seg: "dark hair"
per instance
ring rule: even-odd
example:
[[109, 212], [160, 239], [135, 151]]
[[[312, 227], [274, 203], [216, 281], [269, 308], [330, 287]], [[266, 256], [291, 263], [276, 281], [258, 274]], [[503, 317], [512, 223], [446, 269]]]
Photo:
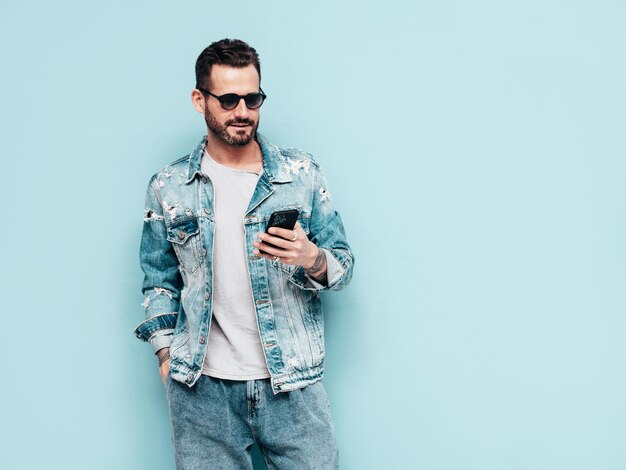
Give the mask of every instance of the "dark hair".
[[259, 58], [255, 49], [242, 40], [226, 38], [213, 43], [204, 49], [197, 59], [195, 68], [196, 80], [196, 88], [210, 88], [210, 77], [212, 66], [216, 64], [224, 65], [241, 68], [252, 65], [256, 68], [260, 80], [261, 75]]

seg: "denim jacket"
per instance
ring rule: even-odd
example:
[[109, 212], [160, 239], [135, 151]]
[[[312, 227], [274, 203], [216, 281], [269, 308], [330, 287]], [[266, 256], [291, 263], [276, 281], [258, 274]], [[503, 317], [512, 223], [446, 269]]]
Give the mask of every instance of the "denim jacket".
[[[323, 372], [324, 350], [324, 320], [318, 291], [343, 289], [351, 280], [354, 259], [346, 238], [342, 220], [333, 207], [330, 193], [319, 167], [310, 155], [300, 150], [277, 148], [257, 133], [263, 159], [263, 169], [243, 220], [248, 268], [262, 346], [274, 393], [297, 389], [321, 379]], [[139, 261], [145, 274], [143, 288], [146, 320], [134, 329], [135, 336], [150, 343], [155, 351], [163, 347], [170, 347], [170, 377], [191, 387], [200, 377], [207, 346], [212, 315], [212, 252], [215, 223], [213, 186], [209, 178], [201, 172], [201, 160], [206, 144], [206, 136], [192, 153], [166, 166], [153, 176], [148, 187]], [[254, 255], [252, 243], [258, 233], [264, 231], [270, 216], [274, 211], [297, 208], [300, 213], [298, 220], [311, 241], [324, 251], [330, 266], [328, 284], [324, 286], [310, 279], [302, 267], [287, 265]]]

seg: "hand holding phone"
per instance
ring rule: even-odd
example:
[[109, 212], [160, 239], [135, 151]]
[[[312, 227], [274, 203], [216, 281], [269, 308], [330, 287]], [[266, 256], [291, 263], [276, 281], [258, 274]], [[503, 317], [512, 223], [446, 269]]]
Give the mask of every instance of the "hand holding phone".
[[[308, 239], [308, 235], [297, 221], [299, 213], [296, 209], [284, 210], [272, 214], [266, 228], [266, 233], [258, 233], [258, 240], [252, 242], [254, 247], [253, 253], [276, 262], [294, 266], [300, 266], [307, 270], [315, 267], [319, 257], [326, 259], [322, 251], [312, 242]], [[281, 235], [269, 233], [269, 228], [276, 228]]]
[[[268, 222], [265, 232], [268, 233], [269, 228], [274, 227], [282, 228], [289, 230], [293, 230], [297, 221], [300, 212], [296, 209], [289, 209], [287, 210], [277, 211], [272, 213]], [[265, 243], [269, 246], [276, 248], [275, 246], [269, 243]], [[260, 252], [267, 254], [266, 252], [262, 251]]]

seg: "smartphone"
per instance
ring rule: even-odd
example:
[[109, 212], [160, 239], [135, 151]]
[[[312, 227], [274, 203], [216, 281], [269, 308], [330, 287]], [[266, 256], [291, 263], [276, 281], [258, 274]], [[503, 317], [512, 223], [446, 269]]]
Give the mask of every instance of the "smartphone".
[[294, 228], [300, 212], [296, 209], [288, 209], [290, 210], [285, 210], [273, 212], [271, 215], [266, 228], [266, 233], [269, 228], [274, 227], [285, 228], [283, 229], [292, 230]]
[[[277, 211], [272, 213], [268, 222], [266, 229], [266, 233], [269, 228], [274, 227], [285, 228], [283, 229], [292, 230], [294, 228], [300, 212], [296, 209], [289, 209], [287, 210]], [[274, 247], [270, 243], [264, 242], [268, 245]]]

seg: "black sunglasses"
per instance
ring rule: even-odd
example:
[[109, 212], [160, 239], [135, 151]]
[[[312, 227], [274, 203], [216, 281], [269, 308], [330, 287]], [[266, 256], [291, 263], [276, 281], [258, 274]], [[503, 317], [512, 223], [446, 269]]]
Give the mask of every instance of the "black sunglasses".
[[198, 89], [204, 94], [210, 95], [218, 100], [222, 108], [226, 110], [231, 110], [237, 107], [241, 99], [243, 99], [248, 109], [257, 109], [262, 105], [267, 96], [266, 96], [260, 87], [260, 92], [250, 93], [244, 96], [233, 93], [229, 93], [218, 96], [210, 92], [209, 90], [199, 87]]

